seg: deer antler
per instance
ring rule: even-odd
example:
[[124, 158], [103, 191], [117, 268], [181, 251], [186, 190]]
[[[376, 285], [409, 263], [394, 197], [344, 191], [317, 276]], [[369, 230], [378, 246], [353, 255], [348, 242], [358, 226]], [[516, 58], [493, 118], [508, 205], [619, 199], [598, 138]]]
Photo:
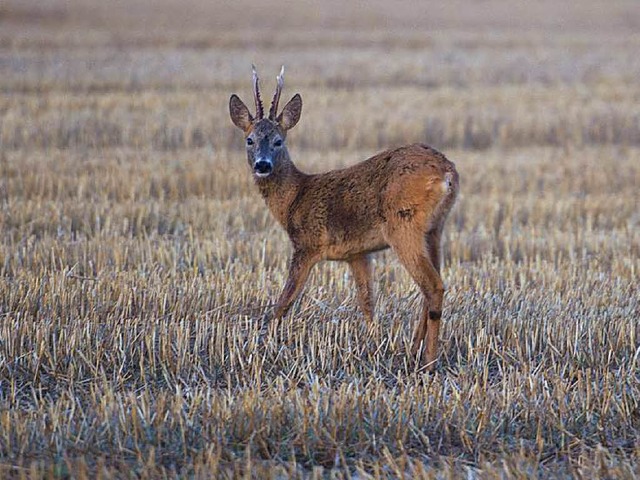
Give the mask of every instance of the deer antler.
[[277, 77], [277, 83], [276, 88], [271, 105], [269, 115], [269, 119], [274, 120], [276, 119], [278, 106], [279, 101], [284, 84], [284, 65], [283, 65], [279, 74]]
[[260, 119], [264, 117], [264, 110], [261, 97], [260, 95], [259, 80], [255, 65], [252, 64], [253, 81], [254, 97], [256, 109], [256, 118]]

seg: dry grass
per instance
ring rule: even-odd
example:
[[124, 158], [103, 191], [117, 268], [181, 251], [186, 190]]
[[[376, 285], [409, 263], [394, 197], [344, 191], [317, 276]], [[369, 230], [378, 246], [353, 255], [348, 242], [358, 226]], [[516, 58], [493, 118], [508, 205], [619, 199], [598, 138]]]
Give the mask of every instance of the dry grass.
[[[640, 95], [636, 4], [536, 2], [517, 14], [496, 0], [446, 8], [409, 2], [398, 8], [376, 1], [364, 13], [354, 6], [272, 5], [259, 19], [243, 2], [222, 6], [195, 0], [179, 8], [169, 2], [93, 5], [87, 0], [19, 2], [0, 7], [0, 476], [26, 478], [166, 477], [343, 478], [529, 478], [533, 477], [636, 478], [640, 476], [640, 212]], [[420, 300], [409, 278], [390, 253], [376, 255], [377, 320], [366, 326], [355, 306], [354, 291], [345, 265], [328, 263], [315, 270], [302, 298], [285, 319], [260, 333], [261, 312], [274, 300], [284, 282], [289, 243], [254, 191], [225, 106], [232, 90], [249, 97], [248, 64], [257, 61], [267, 79], [281, 61], [289, 64], [288, 91], [299, 90], [306, 102], [302, 122], [290, 136], [293, 158], [308, 172], [352, 164], [379, 149], [404, 142], [427, 141], [444, 150], [460, 170], [462, 194], [445, 231], [446, 306], [440, 365], [433, 375], [417, 370], [407, 355]]]

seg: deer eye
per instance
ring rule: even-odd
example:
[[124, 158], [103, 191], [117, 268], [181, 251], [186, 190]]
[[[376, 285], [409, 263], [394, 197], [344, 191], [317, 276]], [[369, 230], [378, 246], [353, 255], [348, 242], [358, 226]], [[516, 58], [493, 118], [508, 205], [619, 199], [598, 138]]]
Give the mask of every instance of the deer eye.
[[254, 144], [254, 140], [251, 138], [247, 138], [246, 140], [246, 144], [250, 146]]
[[282, 139], [277, 139], [276, 141], [275, 139], [274, 146], [277, 147], [281, 147], [282, 145]]

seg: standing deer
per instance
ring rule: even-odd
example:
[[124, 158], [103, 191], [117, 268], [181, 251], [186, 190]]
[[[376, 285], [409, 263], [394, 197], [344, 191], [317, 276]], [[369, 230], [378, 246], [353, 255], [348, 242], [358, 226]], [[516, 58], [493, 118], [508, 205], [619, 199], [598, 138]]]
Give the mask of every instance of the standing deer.
[[425, 145], [415, 144], [385, 151], [351, 167], [314, 175], [302, 173], [292, 162], [285, 143], [287, 133], [299, 122], [303, 102], [299, 94], [294, 95], [278, 115], [278, 106], [284, 83], [284, 66], [277, 78], [277, 85], [267, 118], [264, 113], [257, 72], [253, 66], [253, 89], [256, 113], [252, 115], [246, 105], [234, 93], [230, 98], [229, 108], [232, 122], [244, 132], [248, 162], [256, 184], [270, 211], [287, 232], [293, 247], [287, 281], [275, 307], [275, 319], [285, 315], [304, 285], [313, 266], [321, 260], [347, 261], [355, 281], [359, 306], [370, 323], [373, 317], [370, 253], [391, 247], [420, 289], [424, 297], [422, 313], [413, 337], [412, 354], [423, 359], [422, 349], [423, 343], [426, 351], [426, 364], [431, 368], [435, 365], [444, 291], [444, 286], [440, 275], [441, 237], [445, 220], [455, 201], [459, 187], [458, 174], [454, 164], [437, 151]]

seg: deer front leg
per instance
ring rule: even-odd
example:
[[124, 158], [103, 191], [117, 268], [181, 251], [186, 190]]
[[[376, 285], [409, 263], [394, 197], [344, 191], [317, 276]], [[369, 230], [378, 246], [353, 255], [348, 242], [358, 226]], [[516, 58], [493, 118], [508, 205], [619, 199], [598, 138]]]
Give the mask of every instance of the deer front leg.
[[373, 291], [371, 281], [371, 267], [369, 257], [366, 255], [362, 255], [349, 260], [348, 263], [355, 281], [357, 294], [359, 305], [363, 313], [365, 318], [369, 323], [373, 321]]
[[279, 318], [285, 315], [295, 300], [306, 281], [313, 266], [316, 262], [315, 258], [303, 251], [298, 250], [294, 252], [289, 264], [288, 278], [281, 294], [277, 302], [275, 309], [274, 318]]

